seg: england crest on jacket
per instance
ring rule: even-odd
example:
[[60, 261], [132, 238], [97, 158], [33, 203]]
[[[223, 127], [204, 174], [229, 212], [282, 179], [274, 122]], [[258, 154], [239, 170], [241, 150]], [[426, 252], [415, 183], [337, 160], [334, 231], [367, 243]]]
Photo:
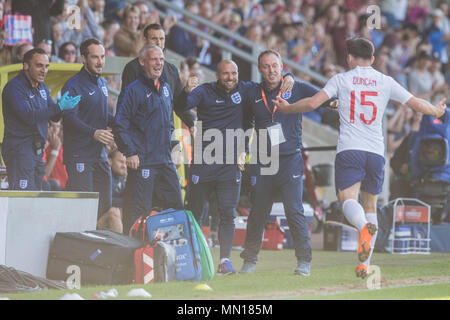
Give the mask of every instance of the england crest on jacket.
[[231, 98], [233, 103], [237, 104], [241, 103], [242, 99], [241, 100], [241, 96], [239, 92], [237, 92], [233, 94], [232, 93]]
[[292, 91], [286, 91], [288, 92], [283, 92], [281, 96], [284, 100], [287, 100], [291, 97]]
[[150, 170], [148, 169], [142, 169], [141, 174], [142, 174], [142, 178], [146, 179], [150, 177]]
[[167, 87], [165, 85], [163, 88], [163, 93], [165, 97], [169, 97], [169, 91]]
[[45, 90], [44, 89], [40, 89], [42, 90], [39, 90], [41, 97], [45, 100], [47, 100], [47, 95]]
[[103, 93], [107, 98], [108, 96], [108, 90], [106, 86], [102, 86], [101, 88], [103, 92]]

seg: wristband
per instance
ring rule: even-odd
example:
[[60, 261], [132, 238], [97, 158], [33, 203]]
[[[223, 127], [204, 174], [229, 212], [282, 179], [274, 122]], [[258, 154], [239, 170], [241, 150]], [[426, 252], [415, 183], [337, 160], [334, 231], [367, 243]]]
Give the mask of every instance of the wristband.
[[59, 150], [55, 149], [51, 151], [51, 155], [58, 156], [59, 154]]

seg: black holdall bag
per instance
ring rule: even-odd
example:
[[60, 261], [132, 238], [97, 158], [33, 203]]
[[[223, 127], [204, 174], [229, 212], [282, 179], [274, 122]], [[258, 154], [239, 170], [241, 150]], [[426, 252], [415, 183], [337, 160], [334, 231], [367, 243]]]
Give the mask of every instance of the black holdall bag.
[[134, 253], [136, 249], [140, 248], [145, 244], [141, 241], [109, 230], [97, 230], [93, 231], [79, 232], [56, 233], [49, 254], [47, 269], [47, 279], [66, 281], [71, 275], [70, 271], [79, 266], [80, 281], [81, 285], [91, 284], [100, 285], [129, 284], [133, 283], [135, 274], [134, 261]]

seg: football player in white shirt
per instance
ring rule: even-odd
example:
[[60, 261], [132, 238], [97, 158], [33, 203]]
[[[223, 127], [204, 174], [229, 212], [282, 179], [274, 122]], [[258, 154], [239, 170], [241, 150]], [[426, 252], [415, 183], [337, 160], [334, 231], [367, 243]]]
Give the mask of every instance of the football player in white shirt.
[[[335, 75], [328, 81], [324, 88], [312, 97], [300, 100], [294, 104], [290, 104], [281, 98], [274, 102], [282, 113], [296, 113], [310, 111], [317, 108], [331, 98], [337, 97], [339, 102], [338, 107], [340, 119], [340, 127], [335, 164], [335, 184], [338, 197], [343, 212], [348, 221], [358, 229], [360, 233], [358, 244], [358, 258], [360, 262], [356, 270], [357, 277], [365, 278], [376, 237], [377, 225], [376, 207], [378, 196], [381, 192], [384, 178], [384, 153], [385, 149], [382, 128], [382, 120], [386, 106], [391, 99], [407, 105], [418, 112], [431, 115], [439, 118], [446, 112], [446, 106], [443, 99], [435, 106], [425, 100], [415, 97], [390, 77], [379, 72], [371, 67], [374, 60], [374, 46], [369, 40], [362, 38], [353, 38], [346, 41], [348, 52], [347, 62], [350, 67], [349, 71]], [[357, 201], [360, 191], [362, 205]]]

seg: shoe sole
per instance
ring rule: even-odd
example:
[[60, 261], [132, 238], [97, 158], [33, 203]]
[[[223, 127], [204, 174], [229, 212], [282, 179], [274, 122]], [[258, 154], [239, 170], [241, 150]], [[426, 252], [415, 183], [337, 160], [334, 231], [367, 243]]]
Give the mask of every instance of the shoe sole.
[[[369, 257], [371, 253], [372, 249], [370, 247], [370, 243], [374, 234], [377, 232], [377, 228], [374, 224], [370, 223], [367, 223], [363, 228], [360, 235], [359, 239], [358, 248], [358, 258], [360, 262], [362, 262], [366, 261]], [[368, 249], [366, 248], [367, 244], [369, 244], [369, 248]]]
[[294, 274], [303, 276], [308, 277], [310, 276], [310, 273], [305, 273], [298, 271], [294, 271]]
[[219, 276], [223, 276], [235, 274], [236, 272], [221, 273], [217, 272], [219, 273], [215, 273]]
[[361, 267], [359, 264], [355, 271], [357, 279], [358, 278], [364, 279], [366, 278], [368, 274], [367, 273], [367, 268]]

